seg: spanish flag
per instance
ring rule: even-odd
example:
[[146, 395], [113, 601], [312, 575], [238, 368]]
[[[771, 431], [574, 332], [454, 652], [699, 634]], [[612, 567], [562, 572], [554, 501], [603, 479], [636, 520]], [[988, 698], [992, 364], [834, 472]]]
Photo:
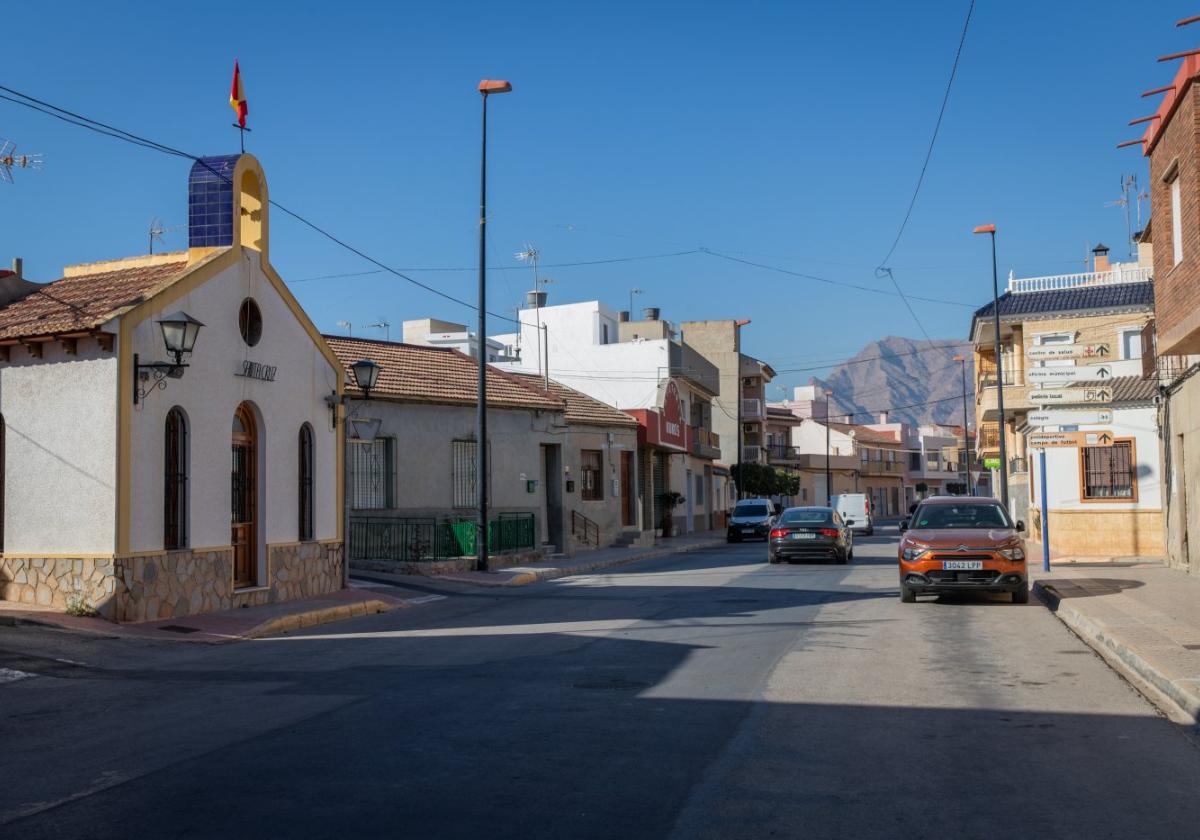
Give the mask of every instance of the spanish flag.
[[248, 112], [248, 106], [243, 85], [241, 80], [237, 59], [235, 64], [229, 101], [230, 106], [237, 113], [238, 125], [242, 128], [246, 128], [246, 119]]

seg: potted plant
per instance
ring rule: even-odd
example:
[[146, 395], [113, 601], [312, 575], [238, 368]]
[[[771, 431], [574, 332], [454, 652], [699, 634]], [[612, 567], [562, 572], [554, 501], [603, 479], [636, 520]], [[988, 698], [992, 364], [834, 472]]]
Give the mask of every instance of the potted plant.
[[673, 533], [673, 520], [672, 513], [675, 507], [684, 502], [685, 498], [679, 493], [674, 490], [658, 494], [657, 499], [663, 509], [661, 528], [663, 537], [670, 537]]

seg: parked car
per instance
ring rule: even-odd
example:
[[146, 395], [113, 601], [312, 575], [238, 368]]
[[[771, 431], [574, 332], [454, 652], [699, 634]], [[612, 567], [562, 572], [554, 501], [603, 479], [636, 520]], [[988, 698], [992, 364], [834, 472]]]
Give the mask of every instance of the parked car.
[[796, 507], [785, 510], [775, 523], [771, 531], [768, 546], [768, 558], [770, 563], [790, 562], [797, 560], [824, 560], [844, 564], [853, 559], [853, 521], [844, 519], [837, 511], [829, 507]]
[[998, 499], [981, 497], [932, 497], [921, 501], [911, 519], [902, 521], [898, 556], [901, 600], [905, 603], [914, 603], [917, 595], [966, 591], [1011, 592], [1013, 603], [1028, 604], [1029, 590], [1022, 520], [1014, 522]]
[[854, 523], [854, 530], [869, 536], [873, 535], [873, 522], [871, 517], [870, 500], [866, 494], [856, 493], [847, 493], [834, 496], [831, 504], [843, 518], [853, 519]]
[[727, 542], [737, 542], [746, 539], [760, 539], [767, 540], [772, 525], [775, 519], [774, 510], [771, 500], [764, 498], [742, 500], [737, 502], [730, 518], [727, 529]]

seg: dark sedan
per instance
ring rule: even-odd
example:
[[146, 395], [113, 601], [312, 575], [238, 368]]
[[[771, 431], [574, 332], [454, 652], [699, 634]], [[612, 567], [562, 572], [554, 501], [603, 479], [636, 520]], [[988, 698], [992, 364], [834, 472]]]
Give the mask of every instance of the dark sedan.
[[742, 500], [737, 503], [729, 519], [727, 530], [727, 542], [739, 542], [746, 539], [768, 539], [769, 533], [775, 519], [773, 503], [767, 498]]
[[769, 563], [775, 563], [808, 560], [831, 561], [841, 564], [847, 563], [853, 559], [853, 534], [850, 528], [854, 520], [845, 520], [834, 510], [828, 507], [801, 507], [785, 509], [770, 532], [769, 545]]

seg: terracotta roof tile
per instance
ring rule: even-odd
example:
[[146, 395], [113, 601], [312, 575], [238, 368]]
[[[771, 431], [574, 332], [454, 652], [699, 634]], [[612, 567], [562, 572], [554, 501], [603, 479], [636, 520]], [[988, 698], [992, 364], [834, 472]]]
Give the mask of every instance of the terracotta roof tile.
[[75, 273], [46, 285], [0, 310], [0, 340], [49, 335], [93, 329], [141, 302], [153, 291], [168, 285], [187, 268], [186, 255], [170, 255], [178, 257], [146, 264], [140, 259], [132, 259], [128, 268], [115, 268], [120, 262], [98, 263], [95, 272]]
[[1157, 393], [1157, 380], [1145, 380], [1138, 376], [1124, 376], [1113, 378], [1105, 383], [1092, 380], [1072, 383], [1069, 387], [1084, 388], [1095, 388], [1106, 385], [1112, 390], [1112, 403], [1141, 402], [1152, 402]]
[[[549, 385], [552, 396], [563, 401], [566, 405], [565, 418], [568, 423], [605, 426], [617, 425], [635, 427], [639, 422], [631, 416], [601, 401], [551, 379]], [[541, 392], [542, 378], [533, 374], [513, 374]]]
[[[900, 444], [895, 432], [886, 432], [859, 425], [830, 422], [829, 425], [831, 429], [844, 433], [854, 430], [856, 441], [870, 443], [881, 443]], [[817, 420], [819, 424], [823, 421]]]
[[[371, 359], [382, 366], [378, 382], [371, 394], [405, 401], [460, 405], [476, 405], [478, 365], [474, 359], [456, 350], [391, 342], [324, 335], [326, 341], [348, 371], [351, 364], [362, 359]], [[563, 402], [529, 386], [516, 376], [489, 366], [487, 381], [488, 404], [498, 407], [564, 411]]]

